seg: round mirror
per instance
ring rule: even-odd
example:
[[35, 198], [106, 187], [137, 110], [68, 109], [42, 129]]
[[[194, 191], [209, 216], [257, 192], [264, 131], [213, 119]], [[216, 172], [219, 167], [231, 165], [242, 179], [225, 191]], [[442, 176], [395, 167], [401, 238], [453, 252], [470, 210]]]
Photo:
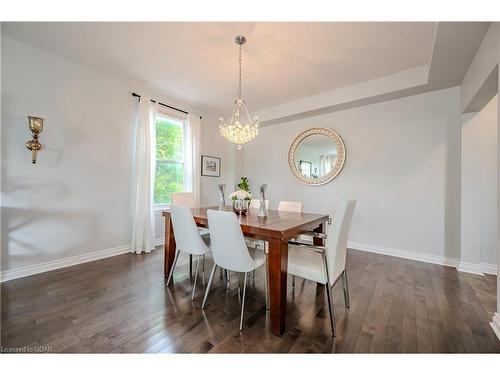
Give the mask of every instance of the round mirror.
[[288, 161], [290, 169], [296, 178], [302, 182], [309, 185], [319, 185], [324, 184], [330, 181], [338, 175], [342, 168], [345, 160], [345, 146], [340, 136], [334, 131], [328, 128], [313, 128], [303, 132], [295, 139], [290, 148], [288, 157]]

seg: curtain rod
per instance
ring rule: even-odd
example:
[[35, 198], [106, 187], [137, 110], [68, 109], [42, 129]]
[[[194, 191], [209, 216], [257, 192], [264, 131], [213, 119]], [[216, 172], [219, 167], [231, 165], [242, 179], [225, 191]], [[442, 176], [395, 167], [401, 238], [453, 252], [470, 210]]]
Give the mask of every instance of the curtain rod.
[[[158, 103], [158, 104], [163, 106], [174, 110], [185, 114], [186, 114], [187, 116], [188, 112], [178, 108], [165, 104], [155, 100], [151, 99], [150, 101], [154, 103]], [[141, 98], [141, 95], [138, 94], [134, 92], [132, 94], [133, 97]], [[200, 119], [202, 119], [202, 116], [200, 116]]]

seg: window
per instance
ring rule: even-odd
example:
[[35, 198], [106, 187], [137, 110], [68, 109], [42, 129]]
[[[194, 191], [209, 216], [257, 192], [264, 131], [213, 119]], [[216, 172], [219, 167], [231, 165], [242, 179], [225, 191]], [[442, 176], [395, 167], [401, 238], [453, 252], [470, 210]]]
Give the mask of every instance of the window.
[[300, 160], [299, 164], [300, 170], [302, 174], [303, 175], [308, 178], [311, 178], [311, 175], [312, 163], [307, 161]]
[[160, 115], [156, 119], [156, 171], [155, 176], [154, 199], [155, 206], [171, 204], [171, 193], [180, 192], [185, 191], [184, 170], [185, 165], [184, 154], [184, 123], [180, 121]]

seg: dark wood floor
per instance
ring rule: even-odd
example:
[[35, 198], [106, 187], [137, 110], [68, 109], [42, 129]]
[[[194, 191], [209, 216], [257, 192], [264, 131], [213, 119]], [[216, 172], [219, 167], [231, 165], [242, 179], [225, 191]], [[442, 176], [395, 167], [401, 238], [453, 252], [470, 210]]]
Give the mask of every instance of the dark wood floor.
[[[217, 273], [205, 312], [200, 309], [203, 291], [201, 286], [193, 304], [190, 297], [192, 283], [185, 266], [179, 268], [170, 287], [166, 288], [163, 283], [161, 250], [144, 256], [127, 254], [1, 284], [1, 346], [6, 347], [49, 347], [54, 352], [182, 352], [195, 353], [262, 352], [268, 353], [285, 352], [371, 352], [375, 353], [426, 352], [500, 352], [500, 343], [488, 325], [495, 308], [496, 280], [494, 276], [477, 276], [458, 272], [451, 268], [386, 256], [350, 250], [348, 254], [348, 268], [351, 293], [351, 309], [345, 309], [340, 285], [335, 288], [334, 295], [338, 334], [335, 340], [331, 337], [323, 288], [311, 282], [299, 280], [294, 291], [289, 287], [286, 333], [281, 338], [271, 335], [265, 307], [263, 275], [262, 269], [249, 284], [244, 331], [239, 333], [239, 303], [236, 277], [232, 277], [229, 291], [222, 276]], [[212, 263], [209, 259], [206, 266], [207, 275]]]

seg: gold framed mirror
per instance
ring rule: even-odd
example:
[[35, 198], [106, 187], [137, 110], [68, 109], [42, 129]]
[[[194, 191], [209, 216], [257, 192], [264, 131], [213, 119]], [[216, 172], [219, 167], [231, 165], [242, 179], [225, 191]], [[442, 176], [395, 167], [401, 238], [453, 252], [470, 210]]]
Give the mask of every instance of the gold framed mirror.
[[330, 128], [311, 128], [298, 135], [293, 142], [290, 147], [288, 155], [288, 165], [293, 175], [301, 182], [308, 185], [320, 185], [325, 184], [334, 179], [341, 171], [345, 162], [346, 152], [344, 143], [340, 135]]

